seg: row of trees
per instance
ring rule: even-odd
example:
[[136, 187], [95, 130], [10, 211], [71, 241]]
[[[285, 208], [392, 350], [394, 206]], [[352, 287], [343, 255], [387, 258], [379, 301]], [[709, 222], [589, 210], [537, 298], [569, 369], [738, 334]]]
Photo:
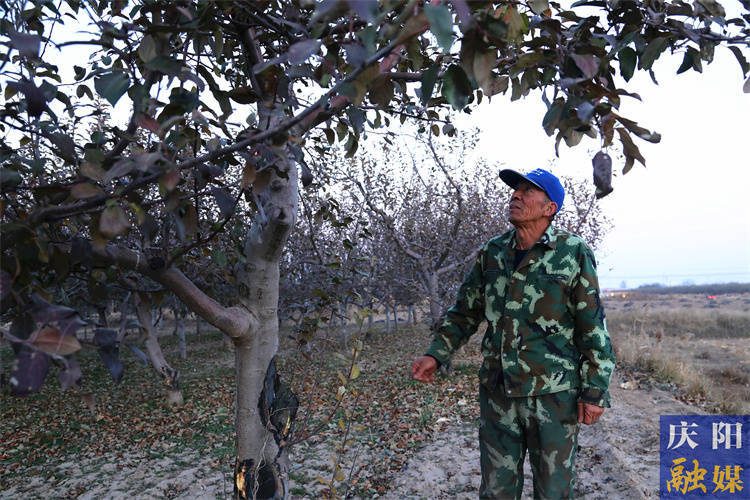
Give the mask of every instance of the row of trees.
[[[350, 160], [332, 161], [320, 175], [328, 180], [324, 186], [316, 183], [302, 196], [302, 216], [291, 238], [290, 250], [282, 263], [282, 310], [299, 308], [303, 311], [346, 311], [349, 304], [362, 308], [392, 310], [398, 307], [410, 309], [415, 305], [426, 306], [432, 328], [439, 324], [463, 276], [475, 259], [480, 246], [489, 239], [509, 229], [506, 210], [510, 190], [496, 177], [501, 165], [477, 156], [477, 131], [469, 131], [450, 138], [435, 138], [429, 133], [403, 133], [393, 141], [380, 140]], [[595, 249], [610, 226], [597, 204], [594, 189], [563, 176], [569, 200], [555, 220], [556, 226], [581, 234]]]
[[[412, 116], [426, 124], [426, 130], [452, 135], [451, 115], [507, 92], [513, 100], [538, 92], [548, 107], [542, 122], [545, 133], [574, 147], [585, 134], [600, 139], [602, 149], [593, 159], [595, 185], [599, 196], [611, 191], [611, 147], [620, 148], [626, 173], [636, 161], [646, 164], [633, 138], [656, 142], [660, 138], [620, 112], [622, 98], [638, 96], [623, 86], [637, 69], [653, 74], [653, 62], [665, 53], [679, 53], [683, 61], [678, 71], [702, 70], [718, 47], [729, 47], [746, 75], [750, 15], [730, 17], [716, 1], [583, 1], [570, 7], [546, 0], [523, 2], [468, 2], [464, 0], [236, 1], [191, 0], [134, 2], [42, 1], [12, 0], [2, 4], [0, 67], [4, 98], [0, 114], [0, 312], [11, 327], [1, 330], [16, 352], [16, 373], [46, 373], [50, 358], [66, 365], [70, 380], [76, 376], [72, 361], [86, 312], [68, 295], [70, 281], [84, 283], [82, 301], [127, 291], [139, 295], [147, 308], [152, 295], [169, 291], [190, 310], [226, 334], [235, 346], [237, 384], [235, 494], [241, 498], [285, 497], [285, 439], [268, 413], [274, 406], [278, 376], [272, 362], [278, 346], [280, 264], [299, 282], [328, 257], [321, 253], [305, 269], [300, 262], [283, 261], [284, 249], [296, 226], [301, 187], [317, 185], [323, 195], [300, 212], [314, 227], [318, 216], [341, 223], [339, 265], [352, 276], [371, 273], [374, 281], [390, 255], [404, 255], [399, 274], [419, 283], [436, 307], [434, 277], [445, 278], [460, 267], [452, 257], [469, 251], [469, 211], [486, 193], [480, 180], [464, 182], [442, 159], [434, 164], [448, 184], [425, 182], [433, 194], [423, 198], [396, 195], [413, 192], [399, 177], [379, 179], [378, 157], [351, 165], [329, 146], [339, 142], [350, 159], [369, 131]], [[93, 341], [103, 351], [114, 352], [124, 338], [105, 329]], [[410, 289], [373, 290], [367, 295], [411, 302]], [[441, 242], [416, 215], [434, 206]], [[108, 121], [102, 100], [129, 114]], [[365, 222], [337, 209], [350, 206], [373, 216]], [[349, 186], [350, 201], [332, 186], [339, 181]], [[362, 272], [361, 255], [372, 255], [373, 263]], [[80, 46], [90, 49], [83, 58], [70, 50]], [[443, 210], [448, 206], [459, 208], [457, 218]], [[358, 239], [360, 231], [381, 239]], [[369, 220], [382, 222], [376, 234]], [[143, 312], [140, 325], [153, 323]], [[372, 244], [372, 254], [358, 250]]]

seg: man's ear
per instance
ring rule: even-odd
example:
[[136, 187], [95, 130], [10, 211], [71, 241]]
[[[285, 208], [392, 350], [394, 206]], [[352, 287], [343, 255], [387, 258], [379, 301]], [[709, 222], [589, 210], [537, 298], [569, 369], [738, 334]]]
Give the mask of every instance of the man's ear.
[[555, 202], [551, 201], [550, 202], [546, 204], [545, 211], [545, 216], [551, 216], [555, 214], [557, 212], [558, 206]]

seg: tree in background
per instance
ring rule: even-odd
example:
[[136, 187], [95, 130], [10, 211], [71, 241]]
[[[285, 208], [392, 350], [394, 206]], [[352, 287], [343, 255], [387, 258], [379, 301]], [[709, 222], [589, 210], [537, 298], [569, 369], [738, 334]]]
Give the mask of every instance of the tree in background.
[[[342, 191], [352, 193], [353, 202], [366, 210], [371, 231], [381, 237], [378, 248], [392, 248], [390, 259], [377, 259], [378, 263], [388, 266], [388, 260], [397, 259], [403, 263], [395, 267], [394, 272], [380, 274], [387, 283], [413, 290], [415, 285], [419, 288], [420, 301], [429, 304], [430, 324], [434, 330], [441, 323], [447, 306], [453, 299], [459, 283], [474, 261], [481, 246], [489, 239], [510, 229], [506, 209], [511, 192], [498, 178], [500, 165], [475, 157], [478, 130], [445, 139], [432, 138], [432, 132], [400, 138], [410, 146], [398, 148], [379, 143], [348, 162], [330, 167], [343, 181]], [[567, 197], [563, 209], [556, 217], [555, 225], [581, 235], [595, 249], [611, 225], [596, 203], [595, 190], [566, 177], [562, 177]]]
[[[621, 98], [637, 96], [619, 85], [638, 69], [652, 73], [652, 63], [666, 52], [682, 54], [679, 73], [711, 63], [715, 47], [729, 47], [747, 74], [748, 15], [729, 19], [716, 0], [580, 2], [569, 8], [547, 0], [523, 2], [411, 1], [279, 1], [84, 2], [67, 0], [57, 3], [18, 0], [3, 3], [1, 72], [4, 97], [0, 118], [0, 210], [1, 234], [0, 310], [12, 327], [2, 333], [17, 353], [11, 386], [18, 395], [37, 389], [45, 378], [51, 357], [66, 364], [82, 346], [75, 336], [84, 322], [58, 291], [71, 272], [99, 277], [106, 287], [123, 278], [154, 282], [178, 296], [189, 309], [229, 336], [236, 347], [236, 409], [237, 451], [234, 487], [237, 498], [286, 496], [286, 445], [294, 420], [293, 398], [288, 398], [272, 361], [278, 346], [279, 261], [298, 212], [299, 183], [306, 187], [338, 139], [353, 156], [367, 126], [374, 128], [411, 116], [431, 122], [430, 131], [450, 133], [450, 114], [504, 92], [516, 100], [539, 88], [548, 108], [542, 123], [547, 134], [574, 147], [585, 134], [601, 138], [602, 149], [594, 158], [594, 179], [600, 196], [611, 190], [611, 158], [606, 152], [617, 140], [625, 157], [625, 172], [637, 161], [645, 163], [632, 137], [657, 142], [660, 137], [620, 114]], [[232, 273], [231, 292], [196, 286], [195, 265], [208, 254]], [[123, 123], [103, 123], [99, 98], [130, 113]], [[89, 47], [86, 57], [71, 55], [70, 47]], [[251, 223], [233, 224], [238, 217]]]

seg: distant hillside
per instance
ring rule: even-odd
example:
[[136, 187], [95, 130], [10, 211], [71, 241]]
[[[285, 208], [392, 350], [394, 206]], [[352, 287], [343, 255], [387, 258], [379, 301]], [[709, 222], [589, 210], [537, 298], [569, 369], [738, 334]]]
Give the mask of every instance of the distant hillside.
[[692, 294], [715, 295], [745, 293], [750, 292], [750, 283], [726, 283], [716, 284], [694, 285], [666, 286], [656, 283], [639, 286], [636, 290], [640, 292], [658, 294]]

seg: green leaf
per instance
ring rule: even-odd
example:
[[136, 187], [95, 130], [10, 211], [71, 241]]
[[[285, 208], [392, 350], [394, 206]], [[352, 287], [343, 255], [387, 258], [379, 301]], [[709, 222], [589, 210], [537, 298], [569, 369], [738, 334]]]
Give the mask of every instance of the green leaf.
[[426, 5], [424, 9], [426, 15], [430, 23], [430, 29], [436, 37], [439, 44], [445, 52], [449, 51], [453, 42], [453, 22], [450, 10], [445, 5], [434, 6], [430, 5]]
[[493, 96], [499, 93], [504, 93], [507, 91], [509, 84], [509, 77], [504, 75], [498, 78], [492, 79], [490, 90], [484, 93], [489, 97]]
[[217, 249], [212, 252], [211, 257], [212, 261], [218, 266], [224, 268], [227, 264], [227, 259], [226, 254], [221, 250]]
[[83, 347], [74, 335], [65, 335], [56, 328], [50, 327], [45, 327], [31, 337], [30, 340], [33, 345], [40, 350], [48, 354], [54, 354], [62, 356], [68, 355], [78, 351]]
[[394, 85], [388, 75], [382, 75], [373, 80], [370, 86], [369, 97], [372, 103], [380, 107], [387, 107], [394, 94]]
[[520, 14], [516, 8], [510, 5], [503, 16], [502, 20], [506, 24], [508, 29], [507, 36], [508, 40], [513, 41], [519, 40], [528, 28], [528, 18], [524, 15]]
[[60, 157], [67, 161], [72, 163], [75, 162], [75, 144], [73, 140], [69, 135], [62, 133], [53, 133], [48, 137], [52, 143], [56, 147]]
[[289, 63], [295, 65], [301, 64], [318, 51], [320, 47], [321, 43], [319, 40], [312, 39], [308, 39], [296, 43], [289, 47], [287, 54]]
[[628, 158], [632, 158], [639, 161], [643, 166], [646, 166], [645, 160], [640, 152], [639, 148], [635, 144], [632, 140], [627, 130], [623, 128], [619, 127], [616, 129], [620, 137], [623, 147], [623, 154]]
[[41, 40], [41, 36], [16, 31], [12, 27], [8, 27], [7, 34], [10, 40], [10, 44], [18, 51], [20, 55], [29, 58], [34, 58], [38, 57]]
[[350, 100], [354, 106], [359, 106], [367, 91], [367, 87], [360, 80], [354, 80], [356, 81], [344, 83], [340, 88], [341, 94], [347, 96]]
[[722, 5], [715, 0], [697, 0], [698, 3], [706, 9], [711, 16], [716, 17], [724, 18], [726, 15], [725, 11]]
[[634, 158], [632, 157], [626, 157], [626, 161], [624, 166], [623, 169], [623, 174], [627, 174], [632, 168], [634, 164]]
[[622, 77], [627, 81], [631, 79], [634, 73], [637, 61], [637, 55], [635, 50], [630, 47], [625, 47], [620, 50], [618, 57], [620, 64], [620, 72]]
[[750, 66], [739, 48], [734, 46], [727, 47], [732, 51], [741, 67], [743, 74], [743, 78], [747, 73], [750, 69]]
[[86, 85], [80, 84], [76, 89], [76, 93], [77, 97], [82, 98], [85, 94], [89, 99], [93, 99], [93, 94], [88, 86]]
[[352, 158], [356, 152], [358, 148], [358, 139], [355, 134], [350, 134], [346, 146], [346, 151], [345, 158]]
[[122, 71], [111, 71], [113, 72], [106, 73], [95, 79], [95, 88], [98, 94], [104, 98], [114, 107], [117, 102], [128, 89], [130, 82], [128, 75]]
[[82, 183], [78, 183], [72, 186], [70, 194], [72, 198], [79, 199], [86, 199], [98, 196], [104, 193], [100, 189], [91, 183], [84, 182]]
[[630, 132], [634, 133], [642, 139], [652, 143], [659, 143], [661, 139], [661, 135], [656, 132], [652, 132], [640, 126], [635, 122], [613, 113], [614, 118], [627, 128]]
[[154, 40], [150, 35], [146, 35], [141, 42], [138, 48], [138, 54], [141, 60], [145, 63], [147, 63], [154, 59], [157, 55], [156, 44]]
[[4, 190], [12, 188], [20, 184], [22, 180], [20, 175], [17, 171], [6, 168], [0, 168], [0, 190]]
[[427, 105], [432, 96], [440, 67], [440, 64], [434, 64], [422, 73], [421, 80], [421, 99], [423, 107]]
[[550, 106], [543, 119], [543, 127], [548, 136], [551, 136], [562, 118], [566, 104], [562, 99], [560, 99]]
[[211, 192], [219, 208], [221, 218], [226, 218], [234, 213], [236, 204], [235, 199], [226, 189], [215, 186], [211, 188]]
[[136, 163], [129, 158], [123, 158], [114, 163], [114, 164], [102, 177], [102, 181], [105, 185], [111, 183], [113, 179], [119, 178], [128, 174], [136, 167]]
[[682, 64], [677, 70], [677, 74], [680, 74], [690, 69], [690, 68], [694, 68], [698, 73], [702, 72], [702, 64], [700, 58], [700, 53], [692, 47], [688, 47], [687, 51], [685, 53]]
[[240, 86], [242, 87], [237, 87], [231, 90], [227, 91], [225, 95], [236, 102], [243, 104], [250, 104], [258, 101], [258, 96], [254, 89], [250, 86]]
[[584, 76], [589, 79], [594, 77], [598, 71], [598, 63], [597, 58], [590, 54], [572, 54], [571, 57], [574, 61], [576, 65], [581, 71]]
[[548, 0], [532, 0], [528, 3], [534, 13], [538, 15], [545, 11], [549, 9], [549, 4]]
[[651, 69], [652, 65], [659, 57], [663, 51], [667, 48], [669, 40], [664, 37], [660, 37], [651, 41], [640, 56], [638, 66], [639, 69]]
[[409, 59], [411, 62], [411, 68], [414, 70], [419, 70], [422, 68], [424, 61], [424, 57], [421, 51], [421, 47], [418, 38], [414, 37], [416, 38], [411, 38], [407, 44], [407, 52]]
[[126, 215], [122, 208], [116, 205], [112, 205], [104, 209], [101, 215], [99, 223], [99, 231], [106, 239], [111, 239], [118, 235], [125, 233], [129, 229], [130, 224]]
[[146, 63], [145, 66], [149, 69], [163, 73], [170, 76], [176, 76], [183, 70], [183, 63], [171, 57], [164, 55], [159, 55]]
[[477, 52], [474, 57], [473, 64], [473, 68], [474, 78], [485, 94], [492, 95], [492, 80], [493, 80], [491, 72], [497, 61], [497, 53], [496, 49], [491, 51]]
[[442, 96], [452, 105], [454, 109], [459, 110], [463, 109], [468, 103], [468, 99], [472, 92], [472, 87], [470, 82], [463, 69], [458, 64], [451, 64], [446, 71], [443, 77]]

